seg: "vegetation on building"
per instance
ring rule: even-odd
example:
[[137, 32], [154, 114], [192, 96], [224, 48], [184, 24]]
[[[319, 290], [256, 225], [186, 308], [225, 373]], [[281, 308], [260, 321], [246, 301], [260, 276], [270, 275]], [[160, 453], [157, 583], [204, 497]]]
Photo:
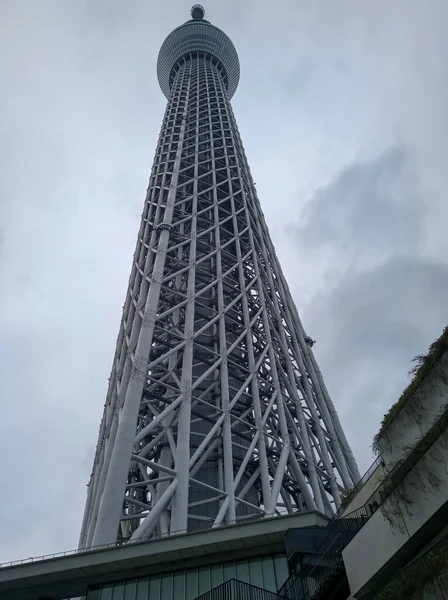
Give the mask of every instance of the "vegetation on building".
[[412, 380], [403, 392], [398, 400], [383, 417], [380, 428], [373, 441], [373, 448], [376, 453], [379, 450], [378, 443], [391, 424], [418, 388], [433, 370], [443, 355], [448, 349], [448, 325], [440, 337], [431, 344], [426, 354], [414, 357], [413, 362], [416, 363], [409, 373], [413, 375]]
[[407, 568], [406, 567], [394, 577], [378, 592], [371, 596], [372, 600], [422, 600], [425, 598], [433, 597], [429, 586], [431, 583], [437, 585], [437, 578], [447, 574], [448, 564], [448, 556], [446, 546], [429, 550], [422, 560], [417, 560], [414, 564]]

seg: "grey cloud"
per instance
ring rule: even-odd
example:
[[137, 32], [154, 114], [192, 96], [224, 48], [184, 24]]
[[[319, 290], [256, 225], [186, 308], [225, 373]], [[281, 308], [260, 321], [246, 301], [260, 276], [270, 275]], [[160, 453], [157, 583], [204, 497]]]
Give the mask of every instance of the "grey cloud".
[[309, 200], [296, 224], [288, 226], [288, 231], [304, 261], [314, 265], [318, 256], [322, 256], [323, 267], [319, 289], [303, 308], [304, 321], [309, 333], [318, 340], [316, 352], [330, 389], [336, 392], [335, 401], [362, 467], [366, 467], [372, 457], [366, 441], [374, 435], [385, 411], [398, 397], [406, 383], [412, 357], [424, 351], [448, 321], [446, 306], [448, 295], [448, 265], [426, 256], [422, 250], [427, 228], [427, 204], [421, 193], [418, 169], [410, 152], [401, 145], [388, 149], [373, 159], [355, 162], [345, 168], [325, 187], [320, 188]]
[[[279, 0], [274, 13], [270, 3], [257, 0], [208, 0], [207, 17], [231, 36], [241, 57], [242, 80], [233, 104], [266, 217], [305, 325], [317, 340], [316, 353], [361, 464], [368, 462], [370, 440], [384, 411], [405, 383], [409, 360], [437, 335], [444, 324], [442, 302], [447, 296], [443, 261], [448, 254], [445, 158], [448, 154], [446, 0], [408, 1], [335, 0], [329, 3]], [[145, 187], [165, 105], [155, 74], [156, 55], [165, 35], [188, 17], [189, 5], [179, 1], [158, 2], [110, 0], [66, 2], [58, 0], [3, 0], [0, 4], [0, 79], [4, 92], [0, 98], [0, 226], [4, 234], [0, 259], [0, 395], [2, 401], [0, 478], [11, 492], [0, 510], [0, 520], [6, 541], [0, 548], [1, 561], [76, 547], [93, 450], [95, 445]], [[283, 235], [287, 218], [297, 223], [293, 235]], [[311, 197], [309, 208], [301, 215], [302, 202]]]
[[324, 188], [318, 190], [305, 207], [301, 219], [301, 224], [289, 228], [290, 233], [296, 233], [299, 243], [318, 252], [331, 246], [331, 251], [341, 252], [347, 260], [352, 256], [359, 260], [378, 259], [390, 254], [412, 254], [416, 252], [425, 227], [425, 206], [419, 190], [418, 173], [408, 152], [402, 147], [393, 147], [373, 159], [355, 163], [343, 169], [333, 181]]
[[448, 265], [421, 259], [394, 258], [376, 267], [357, 274], [344, 276], [336, 287], [314, 299], [313, 310], [307, 311], [306, 326], [318, 342], [314, 347], [330, 389], [337, 391], [336, 402], [356, 455], [365, 468], [370, 459], [370, 453], [366, 443], [378, 429], [382, 416], [397, 399], [407, 383], [412, 358], [417, 354], [424, 353], [429, 345], [447, 323]]

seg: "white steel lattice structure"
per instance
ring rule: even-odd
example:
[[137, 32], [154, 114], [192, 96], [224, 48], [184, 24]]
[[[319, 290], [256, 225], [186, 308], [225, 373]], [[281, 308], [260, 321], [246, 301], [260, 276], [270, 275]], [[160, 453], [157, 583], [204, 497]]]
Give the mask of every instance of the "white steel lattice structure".
[[239, 79], [239, 62], [234, 46], [224, 33], [203, 19], [203, 7], [193, 6], [192, 19], [171, 33], [162, 46], [158, 61], [158, 80], [168, 101], [157, 148], [141, 222], [88, 493], [79, 547], [149, 538], [300, 511], [317, 509], [329, 515], [340, 505], [340, 487], [349, 488], [359, 479], [358, 469], [312, 353], [312, 341], [305, 334], [270, 239], [230, 103]]

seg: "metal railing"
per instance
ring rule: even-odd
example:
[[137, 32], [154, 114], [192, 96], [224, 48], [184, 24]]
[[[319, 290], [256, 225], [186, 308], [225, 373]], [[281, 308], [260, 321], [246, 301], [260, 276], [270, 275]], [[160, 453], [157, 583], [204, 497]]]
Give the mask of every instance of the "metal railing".
[[325, 587], [333, 582], [333, 578], [337, 576], [343, 568], [342, 551], [359, 531], [367, 520], [366, 514], [363, 509], [359, 509], [349, 516], [339, 519], [333, 526], [316, 554], [310, 555], [300, 564], [300, 569], [293, 572], [280, 589], [278, 593], [292, 600], [309, 600]]
[[430, 547], [427, 551], [420, 555], [402, 569], [393, 575], [387, 583], [361, 596], [363, 600], [380, 600], [383, 598], [390, 598], [392, 593], [405, 592], [407, 587], [409, 588], [409, 596], [414, 591], [416, 579], [422, 584], [431, 579], [436, 577], [440, 573], [441, 569], [448, 559], [448, 534], [441, 539], [441, 540]]
[[[149, 539], [144, 539], [128, 540], [122, 543], [114, 542], [107, 544], [93, 546], [86, 548], [75, 549], [42, 555], [0, 563], [0, 569], [15, 566], [60, 558], [110, 549], [124, 548], [133, 545], [149, 544], [164, 539], [182, 535], [187, 536], [202, 533], [208, 530], [208, 528], [199, 529], [186, 532], [184, 530], [178, 531], [172, 531], [166, 534], [155, 534]], [[248, 523], [251, 521], [259, 520], [259, 516], [247, 515], [242, 518], [238, 523], [231, 525], [226, 525], [226, 527], [236, 527], [242, 523]]]
[[339, 518], [343, 513], [360, 490], [364, 485], [372, 476], [382, 462], [381, 456], [378, 456], [370, 466], [361, 478], [356, 484], [353, 489], [351, 489], [346, 498], [342, 502], [339, 508], [335, 513], [331, 519]]
[[122, 544], [119, 544], [115, 542], [107, 544], [92, 546], [87, 548], [75, 549], [60, 552], [37, 556], [0, 563], [0, 569], [10, 567], [33, 563], [82, 554], [84, 554], [111, 549], [125, 548], [126, 547], [152, 543], [176, 535], [191, 535], [205, 530], [196, 531], [185, 533], [185, 531], [174, 532], [164, 535], [155, 535], [150, 539], [143, 539], [129, 540]]
[[[386, 500], [398, 484], [403, 478], [403, 461], [399, 461], [385, 478], [363, 506], [344, 516], [340, 516], [336, 513], [326, 527], [329, 532], [315, 553], [306, 557], [302, 562], [299, 570], [295, 570], [279, 590], [280, 594], [292, 600], [310, 600], [337, 574], [343, 569], [342, 551]], [[373, 473], [375, 462], [369, 471]], [[291, 553], [289, 560], [295, 556]]]
[[[363, 507], [342, 517], [341, 515], [354, 495], [369, 478], [377, 467], [379, 459], [374, 462], [355, 487], [351, 493], [331, 519], [327, 526], [328, 530], [328, 534], [327, 538], [332, 535], [333, 527], [342, 520], [348, 519], [357, 515], [365, 521], [371, 516], [390, 494], [391, 492], [405, 475], [402, 471], [403, 466], [408, 462], [409, 457], [406, 459], [398, 462], [375, 491]], [[126, 547], [130, 545], [148, 544], [175, 535], [190, 535], [199, 532], [188, 532], [181, 531], [177, 532], [172, 532], [168, 535], [154, 535], [150, 540], [146, 539], [130, 540], [123, 544], [112, 543], [84, 548], [65, 551], [21, 559], [0, 563], [0, 569], [15, 566], [76, 555], [117, 548]]]
[[236, 579], [230, 579], [224, 583], [197, 597], [195, 600], [288, 600], [274, 592], [269, 591]]
[[[319, 590], [326, 586], [329, 579], [343, 568], [342, 551], [371, 517], [386, 501], [415, 465], [435, 442], [448, 425], [448, 410], [406, 457], [398, 461], [362, 507], [343, 516], [339, 516], [347, 506], [348, 500], [333, 517], [327, 525], [328, 533], [317, 551], [302, 562], [299, 569], [294, 571], [280, 589], [280, 593], [294, 600], [309, 600], [318, 595]], [[402, 517], [400, 508], [396, 505], [395, 509]], [[368, 472], [373, 473], [375, 462]], [[320, 560], [315, 560], [315, 555], [322, 556]], [[294, 553], [290, 553], [289, 560], [294, 557]]]
[[[60, 558], [110, 549], [114, 549], [131, 545], [148, 544], [168, 537], [168, 535], [155, 535], [149, 540], [145, 539], [143, 540], [139, 539], [134, 541], [130, 540], [124, 544], [120, 545], [114, 542], [109, 544], [94, 546], [87, 548], [75, 549], [26, 558], [0, 563], [0, 569], [9, 567], [16, 566]], [[373, 464], [354, 489], [353, 492], [359, 488], [360, 482], [364, 480], [375, 464], [374, 462]], [[329, 525], [334, 521], [339, 521], [339, 510], [333, 517]], [[169, 536], [176, 535], [189, 535], [182, 531], [177, 532], [171, 532]], [[347, 506], [347, 502], [343, 502], [343, 506]]]

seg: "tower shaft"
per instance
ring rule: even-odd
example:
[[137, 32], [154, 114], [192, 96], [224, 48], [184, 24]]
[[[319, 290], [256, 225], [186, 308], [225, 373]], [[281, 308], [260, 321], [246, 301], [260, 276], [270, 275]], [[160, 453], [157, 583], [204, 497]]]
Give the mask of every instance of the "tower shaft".
[[350, 488], [360, 475], [311, 351], [311, 340], [306, 337], [273, 247], [250, 172], [230, 102], [231, 72], [213, 52], [192, 49], [180, 56], [169, 72], [169, 96], [143, 211], [86, 504], [80, 547], [167, 535], [313, 509], [330, 514], [339, 506], [339, 487]]

